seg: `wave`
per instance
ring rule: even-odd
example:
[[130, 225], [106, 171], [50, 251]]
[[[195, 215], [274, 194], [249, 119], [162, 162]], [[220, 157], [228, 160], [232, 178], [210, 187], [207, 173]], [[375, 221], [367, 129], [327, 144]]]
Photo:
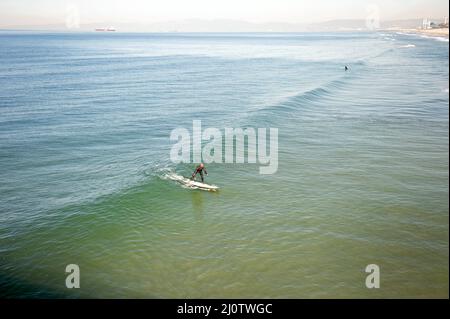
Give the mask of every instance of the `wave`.
[[449, 42], [449, 39], [444, 37], [428, 37], [438, 41], [443, 42]]
[[176, 182], [179, 185], [183, 188], [191, 188], [197, 189], [193, 187], [188, 185], [185, 181], [185, 177], [176, 173], [173, 171], [166, 171], [165, 173], [160, 175], [160, 179], [163, 180], [168, 180]]
[[396, 32], [396, 33], [400, 35], [413, 36], [428, 39], [430, 39], [442, 42], [449, 42], [449, 38], [448, 38], [444, 36], [435, 36], [422, 34], [414, 33]]
[[304, 92], [293, 97], [285, 103], [285, 106], [289, 107], [293, 101], [296, 104], [303, 102], [311, 102], [323, 99], [323, 98], [332, 96], [331, 90], [338, 87], [342, 82], [338, 80], [334, 80], [324, 85]]
[[406, 44], [408, 45], [403, 45], [399, 47], [401, 48], [412, 48], [417, 47], [413, 44]]
[[369, 64], [369, 61], [377, 58], [381, 57], [387, 53], [392, 52], [395, 50], [392, 48], [388, 48], [379, 52], [367, 57], [364, 59], [363, 60], [365, 64]]
[[343, 76], [336, 79], [328, 82], [324, 84], [309, 90], [298, 93], [294, 95], [288, 97], [282, 101], [278, 103], [261, 109], [255, 110], [251, 113], [254, 115], [259, 114], [262, 112], [266, 114], [269, 113], [272, 115], [275, 113], [291, 113], [297, 110], [302, 106], [309, 105], [315, 102], [333, 98], [334, 93], [333, 92], [334, 90], [341, 89], [346, 84], [345, 80], [346, 76]]
[[449, 42], [449, 39], [445, 37], [438, 36], [424, 35], [418, 35], [421, 37], [426, 39], [430, 39], [442, 42]]

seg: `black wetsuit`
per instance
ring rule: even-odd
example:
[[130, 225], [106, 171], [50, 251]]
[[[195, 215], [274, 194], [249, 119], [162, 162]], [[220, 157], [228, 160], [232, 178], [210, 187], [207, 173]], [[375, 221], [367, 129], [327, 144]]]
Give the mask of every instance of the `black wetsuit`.
[[201, 181], [204, 182], [204, 176], [203, 171], [207, 176], [208, 174], [205, 168], [203, 166], [203, 168], [199, 166], [198, 166], [195, 171], [192, 175], [192, 179], [194, 179], [197, 174], [199, 173], [201, 177]]

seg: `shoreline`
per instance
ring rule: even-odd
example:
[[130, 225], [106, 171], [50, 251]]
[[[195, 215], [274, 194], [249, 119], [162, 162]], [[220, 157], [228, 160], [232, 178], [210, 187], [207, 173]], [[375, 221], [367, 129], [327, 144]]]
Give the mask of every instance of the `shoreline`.
[[388, 29], [388, 31], [393, 31], [400, 32], [408, 34], [418, 35], [434, 37], [439, 37], [447, 39], [449, 39], [449, 29], [447, 28], [439, 28], [437, 29]]

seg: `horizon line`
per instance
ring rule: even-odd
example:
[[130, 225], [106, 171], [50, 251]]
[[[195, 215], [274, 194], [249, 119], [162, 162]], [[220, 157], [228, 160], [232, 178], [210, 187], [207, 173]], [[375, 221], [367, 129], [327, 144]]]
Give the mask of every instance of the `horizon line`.
[[[169, 23], [184, 22], [195, 21], [200, 22], [237, 22], [255, 25], [278, 24], [304, 26], [322, 24], [330, 22], [359, 21], [366, 21], [366, 18], [344, 18], [330, 19], [314, 22], [290, 22], [274, 21], [256, 22], [240, 19], [213, 19], [191, 18], [185, 19], [163, 20], [144, 22], [140, 21], [136, 22], [124, 21], [102, 21], [88, 22], [79, 25], [112, 25], [116, 24], [131, 25], [149, 25]], [[49, 23], [29, 24], [11, 24], [0, 26], [0, 28], [27, 27], [52, 26], [58, 26], [67, 24], [64, 20], [59, 21], [54, 21]], [[449, 17], [445, 15], [441, 17], [413, 17], [398, 19], [380, 19], [379, 22], [393, 22], [417, 20], [421, 20], [426, 19], [439, 21]]]

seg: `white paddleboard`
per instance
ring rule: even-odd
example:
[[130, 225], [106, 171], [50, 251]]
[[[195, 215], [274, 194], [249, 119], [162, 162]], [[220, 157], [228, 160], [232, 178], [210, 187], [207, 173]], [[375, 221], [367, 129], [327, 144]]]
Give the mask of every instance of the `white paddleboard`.
[[198, 189], [210, 191], [216, 191], [220, 188], [217, 186], [199, 182], [195, 181], [192, 180], [176, 174], [172, 173], [167, 175], [170, 179], [178, 182], [189, 188], [194, 189]]
[[209, 190], [216, 190], [220, 188], [215, 185], [212, 185], [195, 181], [189, 180], [187, 183], [188, 186], [194, 187], [201, 188]]

